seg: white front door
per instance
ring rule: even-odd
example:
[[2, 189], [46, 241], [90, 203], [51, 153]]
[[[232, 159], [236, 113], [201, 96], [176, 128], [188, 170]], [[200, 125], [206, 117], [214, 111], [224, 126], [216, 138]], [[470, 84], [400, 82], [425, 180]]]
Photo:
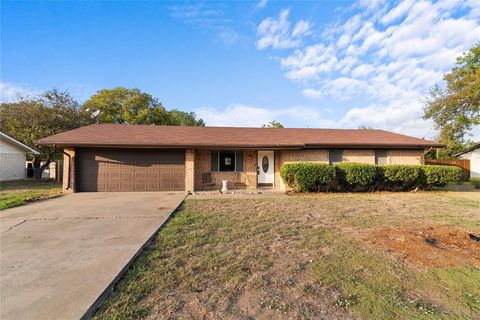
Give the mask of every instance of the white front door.
[[274, 151], [258, 151], [258, 160], [257, 164], [258, 168], [258, 184], [272, 184], [273, 186], [274, 180]]

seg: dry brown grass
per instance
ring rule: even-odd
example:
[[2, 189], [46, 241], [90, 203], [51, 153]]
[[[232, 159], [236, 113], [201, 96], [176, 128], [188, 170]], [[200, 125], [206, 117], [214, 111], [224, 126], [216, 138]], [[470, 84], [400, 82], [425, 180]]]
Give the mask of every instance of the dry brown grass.
[[[383, 242], [381, 246], [373, 241], [380, 230], [392, 229], [407, 233], [421, 226], [440, 226], [459, 233], [480, 233], [480, 193], [423, 192], [419, 193], [322, 194], [273, 199], [233, 199], [187, 200], [185, 206], [162, 230], [151, 247], [137, 260], [114, 292], [98, 312], [96, 317], [113, 319], [134, 318], [162, 319], [179, 318], [210, 319], [295, 318], [346, 319], [353, 318], [376, 319], [401, 319], [476, 318], [480, 312], [480, 272], [475, 263], [480, 257], [475, 255], [463, 260], [456, 256], [457, 262], [444, 267], [433, 267], [408, 258]], [[406, 237], [407, 241], [425, 241], [422, 237]], [[440, 246], [443, 238], [436, 233]], [[479, 248], [477, 244], [471, 244], [473, 249]]]

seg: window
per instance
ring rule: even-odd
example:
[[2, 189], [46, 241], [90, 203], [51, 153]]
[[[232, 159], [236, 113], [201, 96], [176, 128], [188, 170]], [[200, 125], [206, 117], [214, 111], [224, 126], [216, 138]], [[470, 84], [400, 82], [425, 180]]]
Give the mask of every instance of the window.
[[329, 152], [329, 164], [333, 164], [342, 162], [343, 160], [343, 150], [339, 149], [330, 149]]
[[219, 154], [219, 171], [235, 171], [235, 152], [230, 152], [220, 151]]
[[378, 165], [384, 165], [388, 164], [388, 154], [387, 150], [383, 149], [378, 149], [380, 150], [375, 150], [375, 164]]
[[219, 151], [211, 151], [211, 171], [214, 172], [243, 172], [243, 151], [225, 151], [221, 150]]

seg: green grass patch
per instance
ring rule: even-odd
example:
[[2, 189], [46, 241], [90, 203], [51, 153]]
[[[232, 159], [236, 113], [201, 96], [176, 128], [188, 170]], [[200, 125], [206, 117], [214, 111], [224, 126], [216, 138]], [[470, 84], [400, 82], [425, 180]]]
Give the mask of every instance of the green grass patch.
[[23, 205], [30, 202], [52, 198], [57, 197], [62, 195], [62, 190], [60, 185], [52, 182], [36, 181], [11, 181], [9, 182], [2, 182], [0, 185], [0, 210]]

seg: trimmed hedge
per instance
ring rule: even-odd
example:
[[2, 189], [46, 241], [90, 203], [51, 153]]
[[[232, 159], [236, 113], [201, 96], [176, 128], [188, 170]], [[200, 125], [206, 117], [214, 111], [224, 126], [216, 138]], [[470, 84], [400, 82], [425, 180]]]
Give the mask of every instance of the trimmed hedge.
[[340, 163], [335, 166], [339, 184], [345, 190], [357, 187], [365, 187], [370, 186], [375, 184], [378, 174], [378, 170], [376, 166], [366, 164], [356, 163]]
[[423, 183], [424, 177], [422, 167], [421, 165], [385, 165], [380, 167], [380, 178], [383, 178], [383, 184], [385, 189], [394, 190], [409, 190], [422, 187], [425, 184]]
[[334, 167], [326, 164], [308, 163], [290, 163], [283, 165], [280, 174], [284, 182], [297, 192], [322, 191], [326, 185], [334, 181], [336, 172]]
[[331, 166], [331, 165], [316, 163], [288, 163], [283, 165], [280, 173], [284, 182], [296, 192], [339, 191], [392, 190], [390, 191], [421, 189], [430, 189], [436, 187], [443, 187], [452, 182], [457, 182], [461, 180], [463, 176], [463, 170], [455, 166], [429, 165], [386, 165], [380, 166], [357, 163], [342, 163]]
[[425, 183], [428, 188], [437, 187], [444, 187], [450, 182], [458, 182], [464, 179], [464, 175], [463, 171], [460, 167], [444, 165], [426, 165], [422, 166], [424, 171], [425, 177]]

